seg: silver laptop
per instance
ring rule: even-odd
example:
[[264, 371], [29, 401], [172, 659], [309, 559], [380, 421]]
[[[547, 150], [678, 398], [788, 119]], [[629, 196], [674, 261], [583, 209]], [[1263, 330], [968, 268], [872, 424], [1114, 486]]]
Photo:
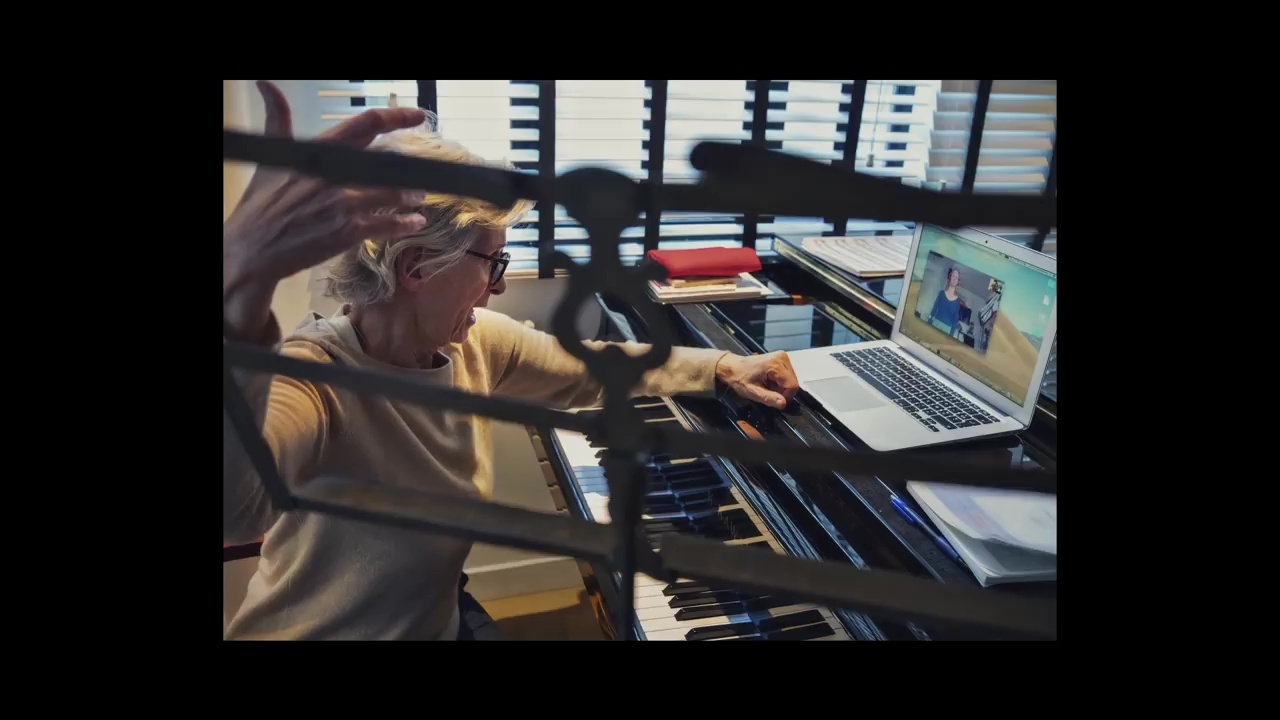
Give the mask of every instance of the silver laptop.
[[869, 447], [879, 451], [899, 450], [1015, 433], [1027, 428], [1031, 420], [1056, 332], [1056, 260], [1006, 240], [971, 229], [953, 230], [917, 223], [904, 277], [905, 281], [890, 339], [788, 352], [802, 388]]

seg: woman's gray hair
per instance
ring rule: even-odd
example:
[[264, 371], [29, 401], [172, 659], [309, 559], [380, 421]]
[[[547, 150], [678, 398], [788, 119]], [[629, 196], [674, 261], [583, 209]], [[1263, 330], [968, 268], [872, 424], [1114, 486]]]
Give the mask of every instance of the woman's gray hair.
[[[512, 208], [500, 208], [476, 199], [427, 192], [417, 210], [428, 220], [425, 227], [413, 235], [397, 239], [366, 240], [337, 258], [327, 269], [326, 295], [353, 304], [370, 304], [390, 300], [396, 289], [396, 262], [402, 253], [416, 249], [423, 250], [423, 259], [415, 268], [428, 278], [459, 261], [474, 244], [484, 230], [508, 228], [517, 223], [532, 210], [534, 202], [522, 199]], [[444, 139], [437, 130], [437, 117], [428, 111], [425, 125], [381, 135], [370, 145], [370, 149], [458, 163], [514, 169], [508, 162], [488, 162], [457, 143]]]

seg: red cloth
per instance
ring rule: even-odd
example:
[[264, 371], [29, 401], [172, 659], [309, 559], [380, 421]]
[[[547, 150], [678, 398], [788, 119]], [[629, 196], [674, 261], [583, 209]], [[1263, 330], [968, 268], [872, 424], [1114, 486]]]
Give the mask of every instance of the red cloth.
[[699, 249], [649, 250], [648, 257], [665, 268], [669, 278], [696, 277], [728, 277], [735, 276], [743, 272], [756, 272], [762, 269], [761, 261], [753, 248], [701, 248]]

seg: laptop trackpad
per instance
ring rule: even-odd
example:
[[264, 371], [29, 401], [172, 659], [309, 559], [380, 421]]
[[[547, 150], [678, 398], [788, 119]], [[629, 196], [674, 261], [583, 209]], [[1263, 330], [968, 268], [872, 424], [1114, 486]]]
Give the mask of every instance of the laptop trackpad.
[[838, 377], [814, 381], [806, 383], [811, 394], [821, 399], [824, 406], [833, 412], [844, 412], [864, 410], [878, 407], [887, 404], [887, 400], [878, 393], [851, 378]]

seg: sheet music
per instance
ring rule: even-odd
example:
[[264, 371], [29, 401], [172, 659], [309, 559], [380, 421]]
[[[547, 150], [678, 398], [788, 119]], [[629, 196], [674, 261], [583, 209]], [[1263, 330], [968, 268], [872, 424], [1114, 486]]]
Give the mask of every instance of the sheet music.
[[1056, 495], [985, 488], [976, 488], [944, 484], [913, 483], [921, 502], [939, 514], [943, 520], [968, 537], [984, 542], [995, 543], [1056, 555]]
[[[999, 503], [984, 507], [973, 499], [972, 493], [986, 493], [986, 488], [954, 487], [950, 485], [908, 482], [907, 489], [939, 531], [957, 552], [983, 587], [1003, 583], [1052, 580], [1056, 578], [1056, 553], [1040, 551], [1051, 544], [1044, 541], [1043, 534], [1027, 533], [1025, 539], [1020, 531], [1009, 531], [1009, 526], [1018, 526], [1019, 522], [1010, 516], [1026, 514], [1026, 507], [1034, 507], [1029, 514], [1034, 515], [1044, 509], [1036, 500], [1028, 498], [1032, 503], [1013, 513], [1014, 505], [1001, 508]], [[1040, 540], [1040, 548], [1024, 545], [1022, 540]], [[1051, 545], [1056, 551], [1056, 523]], [[1052, 497], [1053, 507], [1052, 515], [1056, 518], [1056, 498]], [[987, 510], [995, 508], [996, 517], [987, 514]], [[1018, 495], [1038, 495], [1033, 493], [1010, 493]], [[1008, 539], [1016, 539], [1016, 543], [1004, 542]]]
[[810, 237], [802, 239], [800, 249], [846, 272], [860, 276], [901, 275], [905, 273], [912, 237], [903, 235], [888, 236], [842, 237]]

